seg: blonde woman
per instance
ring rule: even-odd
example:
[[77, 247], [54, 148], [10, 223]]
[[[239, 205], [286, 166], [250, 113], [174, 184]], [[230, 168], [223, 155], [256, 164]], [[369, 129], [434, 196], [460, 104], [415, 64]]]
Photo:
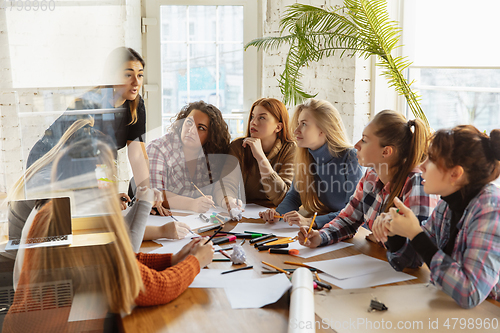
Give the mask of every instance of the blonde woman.
[[[3, 327], [4, 332], [31, 331], [45, 332], [68, 331], [69, 327], [68, 319], [71, 308], [57, 303], [52, 294], [35, 294], [32, 289], [42, 284], [48, 286], [70, 280], [72, 296], [81, 293], [99, 293], [112, 313], [124, 312], [129, 313], [133, 305], [146, 306], [164, 304], [176, 298], [187, 288], [202, 267], [210, 263], [213, 255], [211, 242], [205, 244], [202, 238], [194, 240], [181, 249], [177, 254], [134, 254], [124, 220], [122, 216], [115, 184], [100, 188], [94, 172], [96, 165], [106, 165], [106, 176], [110, 177], [114, 171], [113, 155], [110, 148], [101, 142], [90, 138], [63, 147], [59, 145], [28, 169], [27, 176], [32, 177], [45, 166], [52, 163], [52, 178], [59, 181], [50, 185], [51, 191], [71, 191], [75, 184], [73, 180], [81, 182], [84, 177], [87, 187], [92, 187], [92, 193], [96, 194], [94, 204], [106, 208], [108, 213], [99, 216], [101, 232], [110, 232], [114, 240], [106, 244], [75, 247], [45, 247], [26, 249], [17, 291]], [[62, 222], [59, 218], [61, 208], [55, 199], [38, 209], [28, 232], [28, 238], [45, 237]], [[35, 306], [40, 303], [52, 311], [23, 311], [27, 304]], [[82, 170], [82, 162], [87, 163]]]
[[322, 100], [310, 99], [304, 103], [298, 105], [293, 117], [292, 123], [296, 128], [294, 132], [298, 147], [295, 160], [295, 176], [292, 186], [283, 201], [276, 209], [270, 209], [259, 214], [266, 222], [275, 222], [279, 220], [276, 214], [284, 215], [283, 219], [291, 225], [310, 225], [312, 217], [306, 217], [297, 212], [302, 205], [309, 216], [317, 212], [319, 216], [315, 219], [314, 228], [320, 228], [337, 216], [338, 212], [347, 204], [363, 172], [358, 163], [355, 150], [348, 141], [345, 129], [339, 113], [331, 103]]

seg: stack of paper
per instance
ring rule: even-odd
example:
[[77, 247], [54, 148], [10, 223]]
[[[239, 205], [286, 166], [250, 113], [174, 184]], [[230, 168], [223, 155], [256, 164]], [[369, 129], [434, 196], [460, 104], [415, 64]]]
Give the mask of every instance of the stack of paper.
[[417, 277], [404, 273], [395, 271], [388, 262], [361, 254], [338, 259], [310, 262], [306, 262], [307, 265], [318, 269], [327, 274], [320, 274], [321, 278], [343, 289], [364, 288], [379, 285], [415, 279]]

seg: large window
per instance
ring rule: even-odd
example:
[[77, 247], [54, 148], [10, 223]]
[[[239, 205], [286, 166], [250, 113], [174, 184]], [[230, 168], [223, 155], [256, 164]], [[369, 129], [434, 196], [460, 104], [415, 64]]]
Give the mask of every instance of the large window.
[[[256, 22], [251, 22], [249, 12], [256, 14], [256, 1], [203, 1], [201, 6], [199, 1], [158, 1], [157, 26], [147, 27], [147, 35], [157, 30], [158, 36], [146, 36], [147, 62], [159, 60], [159, 75], [149, 70], [146, 74], [147, 85], [158, 85], [157, 93], [147, 94], [148, 104], [148, 118], [154, 112], [161, 111], [161, 132], [156, 130], [154, 136], [164, 134], [169, 127], [175, 115], [188, 103], [200, 100], [213, 104], [221, 110], [230, 127], [231, 134], [234, 138], [243, 134], [243, 120], [252, 101], [258, 97], [258, 64], [255, 50], [244, 51], [243, 47], [246, 42], [258, 36], [255, 28], [257, 18], [254, 14]], [[146, 11], [152, 14], [154, 7]], [[156, 119], [160, 120], [155, 114]]]
[[414, 85], [422, 97], [422, 107], [427, 116], [432, 128], [436, 129], [452, 127], [459, 124], [472, 124], [481, 130], [490, 131], [494, 128], [500, 128], [500, 56], [500, 44], [494, 42], [494, 32], [499, 31], [500, 25], [497, 14], [500, 10], [500, 2], [496, 0], [478, 0], [473, 2], [461, 0], [407, 0], [400, 3], [404, 4], [403, 29], [404, 54], [409, 56], [413, 64], [408, 72], [408, 80], [416, 80]]

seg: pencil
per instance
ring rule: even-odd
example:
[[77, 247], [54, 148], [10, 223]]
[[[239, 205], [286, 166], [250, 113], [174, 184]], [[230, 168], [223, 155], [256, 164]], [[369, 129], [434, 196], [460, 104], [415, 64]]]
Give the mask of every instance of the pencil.
[[225, 256], [226, 258], [231, 259], [231, 258], [224, 250], [220, 249], [219, 252]]
[[275, 213], [274, 218], [282, 218], [285, 216], [277, 214], [276, 214]]
[[[208, 199], [198, 187], [192, 182], [191, 183], [195, 188], [203, 197]], [[213, 204], [211, 205], [215, 208], [217, 207]]]
[[297, 262], [285, 261], [284, 260], [284, 264], [293, 265], [304, 267], [310, 268], [311, 267], [307, 265], [302, 263]]
[[314, 273], [316, 277], [316, 279], [320, 282], [322, 282], [316, 270]]
[[254, 267], [252, 266], [247, 266], [245, 267], [239, 268], [232, 270], [222, 272], [221, 274], [225, 274], [234, 272], [244, 270], [251, 269]]
[[286, 274], [290, 274], [290, 273], [284, 270], [269, 263], [262, 261], [262, 263], [279, 271]]
[[[309, 235], [309, 233], [312, 229], [315, 219], [317, 215], [317, 213], [316, 211], [313, 217], [309, 228], [308, 233]], [[308, 239], [306, 235], [305, 241], [304, 239], [304, 244], [306, 243]]]
[[214, 233], [204, 244], [204, 245], [211, 241], [216, 235], [223, 227], [224, 226], [219, 226], [217, 230]]

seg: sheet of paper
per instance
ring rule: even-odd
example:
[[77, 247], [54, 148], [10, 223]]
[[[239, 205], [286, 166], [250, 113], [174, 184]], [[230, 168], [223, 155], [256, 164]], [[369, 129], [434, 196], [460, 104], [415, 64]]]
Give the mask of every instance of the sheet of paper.
[[314, 248], [308, 248], [304, 246], [300, 245], [298, 241], [293, 242], [289, 244], [289, 249], [298, 249], [299, 253], [298, 257], [308, 258], [326, 253], [345, 248], [354, 245], [350, 243], [340, 242], [335, 244], [322, 247]]
[[173, 222], [174, 220], [169, 216], [161, 216], [149, 215], [147, 221], [146, 225], [149, 226], [161, 226], [169, 222]]
[[180, 216], [175, 216], [176, 219], [180, 222], [187, 223], [185, 224], [189, 225], [192, 230], [207, 226], [213, 225], [213, 223], [208, 223], [203, 220], [199, 217], [199, 213], [198, 215]]
[[319, 273], [320, 278], [343, 289], [349, 289], [366, 288], [381, 285], [416, 279], [416, 277], [402, 272], [398, 272], [393, 269], [389, 270], [386, 270], [360, 276], [344, 279], [338, 279], [334, 277], [324, 273]]
[[[228, 211], [224, 209], [219, 207], [215, 208], [211, 207], [208, 211], [203, 213], [205, 215], [208, 217], [209, 216], [213, 213], [227, 212]], [[189, 210], [171, 209], [169, 210], [173, 213], [194, 214], [197, 215], [200, 214]]]
[[227, 297], [233, 309], [254, 308], [259, 308], [266, 305], [274, 303], [280, 299], [283, 295], [291, 287], [291, 283], [285, 274], [278, 274], [272, 277], [247, 280], [234, 280], [229, 282], [224, 289]]
[[355, 277], [386, 270], [393, 270], [393, 269], [388, 262], [371, 257], [363, 254], [355, 255], [337, 259], [309, 262], [308, 261], [307, 265], [314, 267], [338, 279], [343, 279]]
[[187, 237], [185, 238], [180, 240], [176, 240], [164, 239], [154, 240], [155, 243], [162, 245], [162, 247], [156, 249], [150, 252], [151, 253], [162, 253], [160, 254], [169, 253], [177, 253], [180, 249], [191, 241], [191, 237]]
[[230, 270], [235, 269], [243, 266], [237, 265], [232, 265], [228, 261], [227, 266], [229, 267], [226, 269], [202, 269], [189, 287], [192, 288], [223, 288], [233, 281], [239, 282], [238, 281], [255, 279], [259, 279], [259, 275], [252, 269], [240, 271], [235, 272], [226, 274], [221, 274], [222, 272]]
[[255, 204], [246, 204], [244, 208], [246, 210], [242, 212], [243, 217], [248, 218], [256, 219], [260, 219], [259, 212], [261, 212], [266, 210], [269, 208]]
[[277, 236], [284, 237], [295, 237], [298, 233], [299, 227], [295, 225], [290, 227], [287, 223], [280, 221], [272, 224], [270, 223], [238, 223], [235, 228], [230, 231], [235, 232], [243, 233], [245, 231], [250, 231], [258, 233], [271, 233]]

